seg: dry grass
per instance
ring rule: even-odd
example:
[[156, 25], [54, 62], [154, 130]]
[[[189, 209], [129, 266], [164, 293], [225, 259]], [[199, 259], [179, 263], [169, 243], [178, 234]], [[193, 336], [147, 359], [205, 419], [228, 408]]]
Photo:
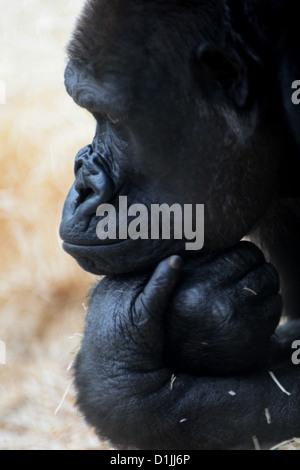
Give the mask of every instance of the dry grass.
[[287, 441], [285, 441], [274, 447], [270, 450], [300, 450], [300, 440], [299, 438], [295, 438]]
[[71, 379], [66, 369], [73, 357], [72, 352], [81, 339], [73, 334], [82, 332], [85, 312], [82, 306], [87, 292], [95, 278], [84, 272], [62, 251], [58, 233], [62, 205], [73, 178], [73, 160], [78, 149], [90, 142], [94, 129], [93, 120], [75, 105], [65, 92], [63, 84], [63, 72], [66, 60], [65, 49], [76, 15], [82, 5], [82, 0], [19, 0], [18, 5], [8, 0], [1, 0], [0, 35], [1, 50], [0, 69], [0, 158], [1, 162], [0, 185], [0, 257], [1, 261], [0, 294], [0, 340], [5, 341], [7, 352], [6, 365], [0, 365], [0, 449], [84, 449], [105, 448], [83, 422], [74, 406], [74, 393], [71, 389], [57, 415], [55, 412]]

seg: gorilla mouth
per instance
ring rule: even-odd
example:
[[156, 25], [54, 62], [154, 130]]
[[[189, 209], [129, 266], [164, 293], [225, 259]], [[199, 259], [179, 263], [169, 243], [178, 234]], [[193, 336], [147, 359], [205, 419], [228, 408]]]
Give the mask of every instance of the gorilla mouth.
[[[133, 239], [129, 236], [122, 238], [109, 238], [101, 239], [97, 234], [97, 225], [102, 222], [102, 231], [105, 224], [105, 215], [97, 216], [97, 209], [99, 205], [105, 208], [111, 207], [117, 216], [116, 231], [119, 236], [120, 222], [124, 214], [117, 203], [117, 198], [124, 197], [127, 188], [123, 187], [119, 194], [114, 193], [108, 204], [106, 197], [102, 199], [89, 188], [75, 188], [76, 181], [71, 188], [65, 202], [60, 229], [60, 236], [63, 241], [62, 246], [65, 252], [72, 256], [83, 269], [96, 275], [101, 275], [121, 273], [136, 271], [143, 271], [148, 268], [152, 268], [156, 263], [167, 256], [184, 251], [183, 240], [165, 239]], [[133, 190], [128, 197], [128, 204], [132, 205], [138, 198]], [[125, 222], [123, 219], [123, 229], [128, 229], [134, 217], [130, 216]]]
[[[84, 233], [88, 232], [92, 226], [98, 238], [97, 243], [88, 243], [88, 246], [101, 245], [112, 245], [121, 243], [131, 239], [135, 241], [139, 239], [144, 240], [188, 240], [191, 242], [185, 244], [185, 249], [190, 250], [198, 250], [203, 248], [204, 240], [204, 204], [197, 204], [196, 209], [195, 224], [196, 230], [193, 230], [193, 223], [192, 204], [185, 204], [183, 208], [180, 204], [173, 204], [171, 207], [166, 204], [151, 204], [149, 209], [147, 205], [134, 203], [132, 206], [128, 206], [127, 196], [119, 195], [119, 201], [117, 205], [115, 197], [113, 201], [114, 204], [106, 203], [98, 205], [99, 201], [98, 197], [88, 191], [88, 196], [85, 195], [83, 205], [79, 202], [83, 195], [79, 195], [75, 205], [75, 212], [70, 221], [79, 229], [84, 215], [86, 216], [86, 225]], [[87, 244], [69, 239], [65, 237], [65, 241], [75, 245], [85, 245]], [[95, 226], [95, 220], [97, 216], [100, 219]], [[77, 232], [82, 234], [82, 229]], [[196, 242], [191, 243], [192, 239]]]
[[[65, 252], [72, 256], [83, 269], [95, 275], [105, 275], [120, 272], [120, 269], [116, 269], [116, 260], [119, 256], [115, 251], [111, 252], [110, 247], [103, 245], [94, 246], [90, 245], [78, 245], [64, 241], [62, 245]], [[124, 243], [115, 243], [116, 247], [120, 245], [121, 253], [125, 250], [123, 247]], [[124, 273], [129, 269], [124, 265]], [[116, 257], [114, 256], [115, 252]]]
[[104, 246], [119, 245], [127, 243], [134, 240], [126, 239], [128, 240], [112, 240], [108, 239], [104, 240], [99, 240], [98, 238], [98, 243], [86, 243], [79, 241], [73, 240], [66, 238], [64, 239], [63, 240], [63, 247], [71, 247], [68, 249], [72, 249], [73, 246], [76, 251], [76, 248], [80, 248], [80, 249], [85, 247], [90, 248], [94, 248], [92, 247], [99, 249], [99, 247]]
[[99, 232], [97, 229], [98, 223], [106, 217], [97, 216], [97, 208], [101, 207], [106, 208], [116, 208], [115, 197], [109, 202], [102, 202], [104, 200], [90, 191], [77, 193], [74, 183], [66, 199], [63, 212], [63, 215], [60, 227], [60, 236], [64, 242], [64, 246], [85, 247], [98, 247], [102, 245], [110, 245], [123, 244], [131, 240], [106, 237], [98, 237]]
[[171, 243], [169, 240], [136, 240], [129, 239], [120, 241], [113, 244], [102, 244], [94, 245], [69, 243], [65, 240], [62, 245], [65, 252], [72, 256], [83, 269], [95, 275], [105, 275], [126, 273], [133, 272], [145, 272], [145, 270], [152, 268], [160, 261], [169, 256], [176, 254], [180, 254], [184, 256], [182, 241], [176, 240]]

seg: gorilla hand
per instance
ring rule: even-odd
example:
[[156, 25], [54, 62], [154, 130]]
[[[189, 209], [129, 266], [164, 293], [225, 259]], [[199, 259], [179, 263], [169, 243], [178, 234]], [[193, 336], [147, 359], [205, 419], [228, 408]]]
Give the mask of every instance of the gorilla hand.
[[279, 293], [279, 279], [276, 271], [271, 264], [265, 262], [263, 254], [253, 243], [242, 242], [209, 261], [203, 262], [201, 258], [187, 262], [184, 266], [180, 284], [168, 308], [166, 333], [167, 337], [165, 353], [167, 364], [175, 371], [205, 374], [223, 374], [240, 372], [266, 366], [276, 344], [271, 336], [278, 324], [282, 308], [282, 302]]
[[[164, 365], [163, 356], [165, 331], [163, 318], [169, 299], [180, 276], [180, 258], [173, 257], [160, 263], [145, 288], [145, 278], [128, 276], [105, 277], [94, 289], [81, 348], [76, 360], [75, 377], [78, 404], [90, 425], [94, 426], [100, 437], [110, 439], [117, 447], [148, 449], [219, 449], [237, 446], [247, 448], [253, 446], [252, 435], [256, 435], [260, 443], [276, 443], [300, 432], [300, 415], [294, 411], [300, 409], [297, 388], [300, 370], [291, 364], [273, 370], [280, 381], [291, 392], [291, 396], [282, 393], [274, 383], [267, 372], [261, 372], [251, 375], [231, 377], [199, 377], [177, 373], [176, 380], [172, 370]], [[267, 423], [265, 416], [265, 407], [271, 412], [272, 423]], [[283, 425], [289, 421], [288, 429]]]

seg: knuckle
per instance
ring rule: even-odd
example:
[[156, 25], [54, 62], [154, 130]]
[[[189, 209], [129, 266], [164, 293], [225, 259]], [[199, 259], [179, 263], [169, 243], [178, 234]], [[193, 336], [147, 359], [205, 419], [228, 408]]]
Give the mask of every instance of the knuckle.
[[275, 288], [279, 289], [279, 283], [280, 285], [279, 279], [279, 275], [277, 271], [274, 266], [270, 263], [266, 263], [264, 267], [264, 272], [265, 280], [268, 282], [273, 284]]

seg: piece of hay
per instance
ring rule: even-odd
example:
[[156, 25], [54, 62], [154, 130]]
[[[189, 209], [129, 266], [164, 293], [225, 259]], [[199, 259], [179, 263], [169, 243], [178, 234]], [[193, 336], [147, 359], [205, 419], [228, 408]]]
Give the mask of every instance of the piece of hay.
[[271, 416], [268, 408], [265, 409], [265, 413], [266, 419], [268, 424], [271, 424], [272, 420], [271, 421]]
[[173, 374], [172, 374], [170, 382], [170, 389], [172, 390], [174, 385], [175, 379], [176, 381], [176, 376]]
[[258, 295], [255, 291], [250, 288], [246, 287], [244, 287], [243, 290], [245, 290], [251, 293], [252, 293], [252, 294], [257, 296]]
[[279, 387], [282, 392], [289, 396], [292, 394], [286, 390], [281, 384], [275, 376], [273, 372], [272, 371], [268, 371], [271, 377], [278, 387]]
[[253, 443], [255, 448], [255, 450], [261, 450], [261, 448], [258, 440], [256, 436], [252, 436]]

